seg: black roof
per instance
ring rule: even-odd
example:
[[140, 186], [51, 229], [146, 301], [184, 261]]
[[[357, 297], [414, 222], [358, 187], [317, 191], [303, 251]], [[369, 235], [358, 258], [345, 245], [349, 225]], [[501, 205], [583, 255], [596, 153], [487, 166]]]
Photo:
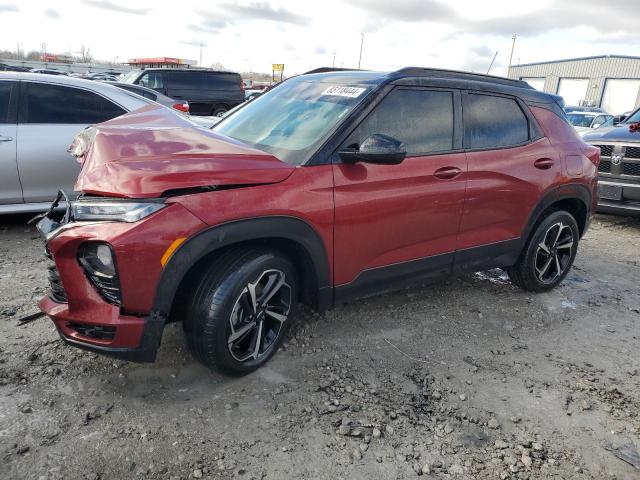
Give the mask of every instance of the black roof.
[[[378, 72], [366, 70], [343, 68], [321, 67], [308, 71], [302, 75], [322, 74], [333, 73], [343, 78], [347, 76], [356, 80], [369, 80], [362, 83], [370, 83], [372, 80], [380, 78], [380, 82], [412, 77], [421, 77], [440, 78], [452, 80], [467, 80], [491, 83], [527, 89], [533, 89], [529, 84], [521, 80], [491, 75], [461, 71], [444, 69], [417, 67], [407, 67], [391, 72]], [[347, 75], [338, 75], [342, 73]]]
[[346, 83], [353, 85], [373, 86], [378, 87], [388, 84], [411, 86], [443, 86], [451, 88], [466, 89], [499, 93], [517, 96], [529, 104], [536, 104], [555, 105], [553, 108], [563, 104], [561, 98], [555, 95], [536, 90], [527, 83], [521, 80], [477, 73], [432, 68], [408, 67], [391, 72], [381, 72], [353, 69], [342, 69], [323, 67], [289, 79], [286, 81], [302, 81], [309, 80], [328, 83]]

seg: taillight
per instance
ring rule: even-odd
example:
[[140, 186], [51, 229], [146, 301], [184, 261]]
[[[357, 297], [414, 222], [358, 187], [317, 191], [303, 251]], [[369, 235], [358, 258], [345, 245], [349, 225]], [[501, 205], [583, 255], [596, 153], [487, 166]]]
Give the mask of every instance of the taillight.
[[175, 103], [173, 106], [173, 108], [180, 111], [185, 113], [189, 113], [189, 105], [187, 102], [183, 102], [181, 103]]

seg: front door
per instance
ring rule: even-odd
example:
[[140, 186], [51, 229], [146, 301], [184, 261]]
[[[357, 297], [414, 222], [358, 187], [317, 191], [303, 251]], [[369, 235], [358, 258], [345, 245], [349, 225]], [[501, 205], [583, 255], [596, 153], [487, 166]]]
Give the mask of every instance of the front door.
[[15, 114], [15, 107], [17, 100], [17, 91], [18, 83], [13, 81], [0, 80], [0, 204], [15, 204], [23, 202], [22, 191], [18, 171], [16, 157], [17, 133], [17, 128]]
[[338, 162], [334, 165], [335, 199], [335, 241], [334, 282], [338, 299], [395, 288], [400, 281], [422, 274], [445, 273], [451, 270], [464, 197], [467, 167], [465, 154], [461, 150], [461, 137], [458, 126], [460, 113], [458, 91], [449, 90], [397, 87], [382, 99], [339, 148], [357, 148], [370, 134], [384, 134], [404, 142], [408, 157], [399, 165], [350, 164]]

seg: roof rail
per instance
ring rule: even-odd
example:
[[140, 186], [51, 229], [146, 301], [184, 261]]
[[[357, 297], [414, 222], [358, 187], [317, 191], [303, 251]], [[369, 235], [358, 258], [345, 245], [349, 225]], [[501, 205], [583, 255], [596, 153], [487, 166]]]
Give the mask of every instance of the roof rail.
[[455, 79], [464, 79], [513, 86], [521, 88], [534, 89], [529, 84], [521, 80], [512, 79], [504, 77], [462, 71], [432, 68], [414, 67], [405, 67], [392, 73], [413, 76], [433, 76], [450, 78]]
[[352, 68], [344, 68], [324, 67], [318, 67], [320, 68], [313, 69], [302, 74], [303, 75], [321, 73], [333, 72], [348, 71], [365, 71], [360, 69]]

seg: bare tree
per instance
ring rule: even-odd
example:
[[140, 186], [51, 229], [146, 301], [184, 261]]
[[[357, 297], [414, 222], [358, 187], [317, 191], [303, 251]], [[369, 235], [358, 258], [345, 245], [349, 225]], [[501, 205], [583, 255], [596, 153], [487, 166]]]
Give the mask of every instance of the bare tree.
[[79, 57], [80, 62], [85, 63], [91, 63], [93, 59], [92, 54], [91, 56], [90, 48], [84, 45], [81, 45], [80, 50], [80, 59]]
[[25, 59], [28, 60], [33, 61], [37, 61], [41, 60], [42, 52], [34, 50], [27, 52]]
[[212, 69], [220, 71], [225, 71], [227, 70], [224, 65], [220, 62], [216, 62], [211, 65], [211, 67]]

